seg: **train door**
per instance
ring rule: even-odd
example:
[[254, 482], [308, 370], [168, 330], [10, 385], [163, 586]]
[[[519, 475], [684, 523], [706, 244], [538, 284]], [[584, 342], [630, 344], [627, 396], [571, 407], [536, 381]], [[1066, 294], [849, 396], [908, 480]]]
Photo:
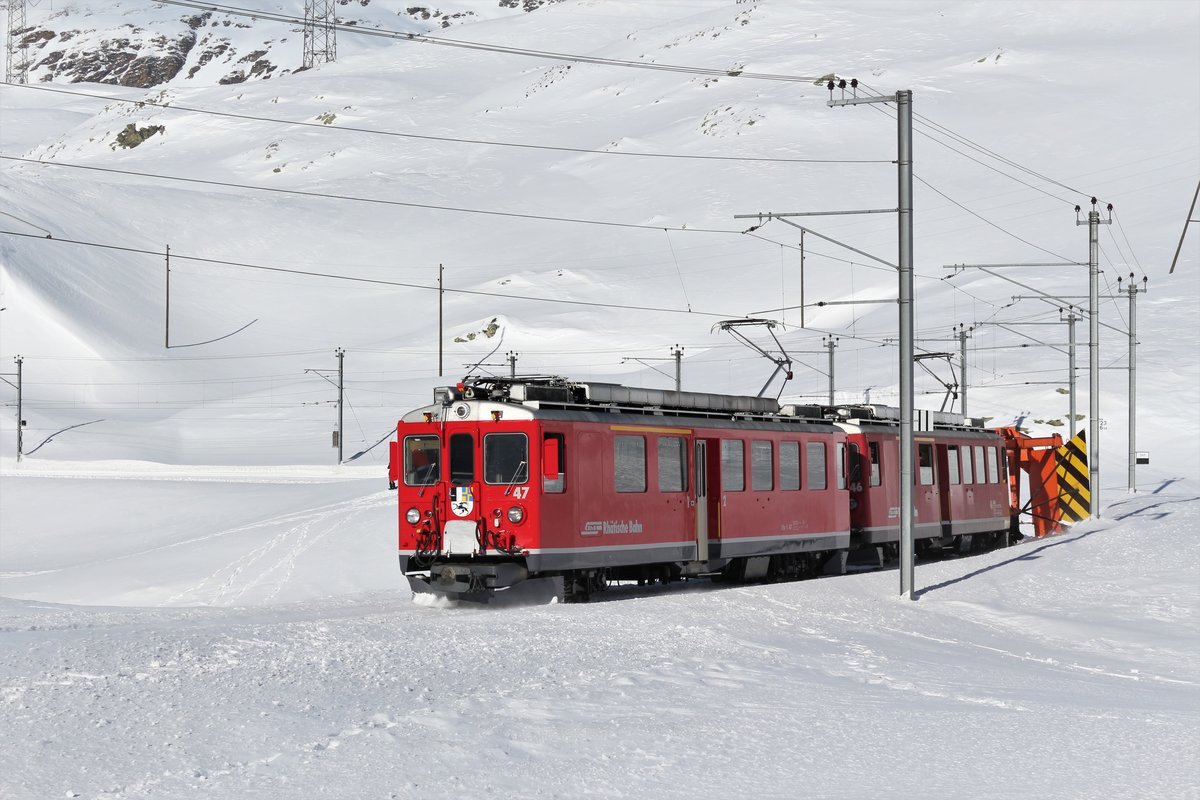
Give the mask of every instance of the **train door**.
[[[942, 535], [949, 535], [953, 524], [953, 494], [951, 488], [952, 484], [957, 482], [957, 448], [938, 443], [935, 447], [936, 469], [936, 482], [940, 500], [940, 515]], [[950, 464], [953, 456], [954, 463]]]
[[915, 441], [916, 459], [915, 491], [914, 501], [915, 507], [914, 512], [918, 521], [914, 524], [914, 535], [919, 538], [941, 535], [941, 519], [942, 511], [939, 487], [939, 479], [935, 456], [935, 444], [929, 439]]
[[710, 448], [714, 454], [718, 451], [717, 440], [695, 439], [694, 444], [694, 453], [695, 529], [697, 545], [696, 561], [705, 561], [709, 559], [709, 537], [719, 538], [720, 524], [720, 515], [719, 469], [712, 469], [710, 459]]
[[693, 482], [695, 494], [694, 502], [695, 506], [695, 529], [697, 545], [696, 561], [708, 561], [708, 494], [706, 442], [698, 439], [694, 443], [694, 467], [695, 473]]
[[445, 460], [449, 467], [449, 482], [447, 504], [444, 515], [443, 546], [447, 553], [470, 555], [478, 550], [478, 527], [482, 506], [477, 471], [480, 462], [477, 444], [478, 425], [456, 425], [447, 437]]

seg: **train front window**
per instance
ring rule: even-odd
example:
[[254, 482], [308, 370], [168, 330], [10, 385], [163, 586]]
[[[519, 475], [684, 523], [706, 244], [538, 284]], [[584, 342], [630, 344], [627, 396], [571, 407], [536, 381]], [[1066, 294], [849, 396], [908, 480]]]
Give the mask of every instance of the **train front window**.
[[496, 485], [521, 484], [527, 482], [528, 470], [528, 437], [521, 433], [497, 433], [484, 435], [484, 475], [486, 483]]
[[437, 483], [440, 479], [440, 442], [438, 436], [428, 435], [426, 436], [407, 436], [404, 441], [404, 481], [407, 486], [427, 486]]
[[464, 432], [450, 436], [449, 451], [450, 477], [452, 485], [461, 486], [469, 485], [475, 481], [475, 454], [473, 436]]

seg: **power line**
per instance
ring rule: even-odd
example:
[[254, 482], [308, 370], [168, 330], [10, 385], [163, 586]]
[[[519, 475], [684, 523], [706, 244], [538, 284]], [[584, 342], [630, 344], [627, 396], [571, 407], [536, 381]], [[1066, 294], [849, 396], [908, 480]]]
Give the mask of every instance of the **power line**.
[[920, 177], [914, 174], [915, 179], [940, 196], [988, 225], [1021, 242], [1043, 252], [1065, 261], [1070, 261], [1070, 259], [1033, 243], [991, 221], [945, 194]]
[[0, 155], [0, 160], [67, 168], [185, 183], [316, 198], [350, 201], [402, 207], [542, 221], [547, 221], [621, 228], [659, 231], [666, 230], [705, 233], [736, 234], [740, 230], [673, 227], [553, 216], [429, 204], [290, 189], [278, 187], [267, 187], [187, 177], [164, 175], [57, 161], [47, 161]]
[[[1143, 276], [1146, 274], [1139, 260], [1134, 252], [1133, 248], [1125, 232], [1119, 216], [1113, 213], [1112, 217], [1116, 220], [1118, 228], [1127, 246], [1134, 263]], [[1111, 237], [1111, 227], [1109, 231]]]
[[[445, 293], [491, 297], [513, 300], [523, 300], [589, 307], [715, 317], [726, 319], [740, 318], [744, 315], [662, 307], [632, 305], [552, 298], [475, 290], [444, 288]], [[353, 282], [437, 292], [439, 288], [435, 286], [293, 269], [179, 254], [172, 251], [172, 257], [176, 259], [227, 267], [306, 276]], [[160, 256], [162, 252], [147, 249], [78, 240], [45, 237], [11, 231], [0, 230], [0, 234], [29, 238], [43, 242], [51, 242], [98, 248], [138, 254]]]
[[[1069, 191], [1085, 197], [1091, 196], [1089, 193], [1076, 189], [1005, 157], [942, 125], [923, 115], [914, 114], [922, 123], [957, 142], [1032, 176]], [[1063, 202], [1070, 202], [1029, 184], [967, 155], [924, 132], [923, 135], [965, 157], [1002, 174], [1009, 178]], [[860, 82], [859, 86], [879, 96], [885, 96], [878, 91]], [[884, 113], [882, 109], [876, 109]]]
[[167, 356], [124, 358], [53, 356], [25, 356], [26, 360], [49, 361], [73, 361], [115, 363], [124, 363], [194, 361], [211, 361], [281, 357], [301, 355], [308, 355], [327, 352], [326, 348], [319, 349], [219, 356]]
[[651, 158], [682, 159], [753, 163], [891, 164], [890, 159], [828, 159], [726, 156], [611, 150], [601, 150], [505, 141], [488, 140], [410, 133], [343, 125], [330, 125], [323, 122], [288, 120], [257, 115], [221, 111], [148, 100], [138, 100], [36, 85], [4, 83], [5, 86], [90, 98], [139, 106], [150, 106], [170, 111], [178, 111], [251, 121], [311, 128], [326, 131], [343, 131], [370, 135], [461, 144], [516, 148], [593, 155], [609, 155]]
[[[743, 314], [596, 302], [501, 293], [476, 290], [444, 288], [445, 293], [588, 307], [733, 319], [744, 318]], [[172, 250], [173, 259], [227, 267], [296, 275], [436, 292], [439, 287], [402, 282], [277, 267], [180, 254]], [[161, 251], [102, 243], [36, 236], [32, 234], [0, 230], [0, 234], [33, 239], [37, 241], [59, 243], [145, 255], [162, 256]], [[325, 350], [310, 350], [271, 354], [213, 357], [191, 357], [156, 359], [102, 359], [106, 361], [154, 361], [213, 360], [267, 357], [275, 355], [286, 355], [320, 353]], [[807, 333], [835, 335], [880, 346], [888, 346], [881, 338], [863, 334], [855, 335], [830, 329], [821, 329], [810, 326], [804, 329]], [[572, 354], [576, 351], [551, 351], [541, 355]], [[68, 359], [47, 359], [43, 360], [89, 360], [80, 358]], [[720, 345], [711, 345], [710, 350]]]
[[[935, 122], [927, 117], [917, 114], [919, 119], [939, 132], [949, 136], [954, 140], [972, 149], [990, 156], [1000, 162], [1053, 185], [1082, 196], [1091, 196], [1087, 192], [1077, 189], [1024, 166], [981, 145]], [[1031, 187], [1059, 200], [1056, 196], [1035, 187]]]
[[[852, 266], [860, 266], [865, 268], [890, 274], [895, 273], [892, 269], [861, 261], [855, 261], [804, 248], [805, 255], [820, 257]], [[777, 241], [753, 232], [744, 232], [744, 235], [778, 246], [795, 251], [799, 251], [800, 247]], [[979, 297], [952, 283], [951, 288], [979, 302], [998, 308], [996, 304]], [[934, 281], [947, 281], [946, 276], [925, 275], [914, 271], [914, 277]]]

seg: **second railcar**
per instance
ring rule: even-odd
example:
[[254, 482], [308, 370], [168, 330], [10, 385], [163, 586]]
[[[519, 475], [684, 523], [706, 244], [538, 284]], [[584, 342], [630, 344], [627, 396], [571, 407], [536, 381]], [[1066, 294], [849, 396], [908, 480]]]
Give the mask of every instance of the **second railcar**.
[[[927, 419], [914, 434], [913, 495], [914, 515], [913, 534], [919, 553], [947, 547], [966, 552], [995, 546], [1009, 533], [1012, 520], [1008, 487], [1005, 442], [998, 433], [982, 428], [980, 422], [952, 414], [922, 412]], [[892, 554], [900, 538], [899, 415], [895, 408], [872, 406], [853, 406], [836, 409], [840, 427], [854, 440], [849, 458], [859, 461], [852, 477], [852, 541], [854, 546], [883, 546]]]

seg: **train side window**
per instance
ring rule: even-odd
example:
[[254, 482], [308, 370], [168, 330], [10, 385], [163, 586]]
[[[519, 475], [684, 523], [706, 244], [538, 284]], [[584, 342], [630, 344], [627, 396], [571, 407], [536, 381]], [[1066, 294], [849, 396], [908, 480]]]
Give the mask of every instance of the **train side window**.
[[826, 447], [824, 442], [808, 442], [806, 446], [806, 469], [808, 477], [807, 488], [811, 490], [822, 490], [827, 488], [826, 465]]
[[683, 492], [688, 490], [687, 469], [686, 440], [679, 437], [660, 437], [657, 444], [658, 462], [658, 487], [660, 492]]
[[751, 442], [751, 486], [754, 491], [771, 491], [774, 487], [774, 463], [772, 442], [756, 440]]
[[987, 482], [984, 451], [983, 446], [974, 446], [974, 469], [977, 483], [982, 484]]
[[543, 491], [547, 493], [561, 493], [565, 492], [565, 468], [566, 464], [565, 447], [565, 435], [557, 433], [549, 433], [544, 435], [544, 439], [551, 440], [557, 440], [558, 459], [557, 470], [558, 476], [554, 479], [548, 479], [543, 476]]
[[617, 435], [614, 439], [614, 479], [616, 491], [620, 493], [638, 493], [646, 491], [646, 468], [645, 439], [641, 436]]
[[918, 444], [919, 481], [921, 485], [933, 485], [933, 444]]
[[988, 479], [988, 483], [999, 483], [999, 478], [997, 452], [996, 448], [992, 447], [986, 448]]
[[879, 486], [881, 481], [880, 452], [879, 442], [868, 442], [868, 448], [870, 460], [870, 469], [869, 486]]
[[845, 456], [846, 447], [845, 443], [837, 443], [835, 450], [835, 466], [836, 484], [838, 489], [846, 489], [846, 484]]
[[779, 444], [779, 471], [780, 489], [784, 491], [795, 491], [801, 489], [801, 479], [799, 442], [791, 441], [784, 441]]
[[947, 448], [947, 459], [949, 478], [949, 483], [955, 485], [960, 484], [959, 455], [958, 446], [950, 445]]
[[745, 487], [744, 443], [740, 440], [721, 440], [721, 471], [722, 491], [743, 491]]
[[961, 447], [961, 460], [962, 484], [972, 484], [974, 481], [973, 474], [971, 448], [968, 444]]
[[449, 451], [449, 459], [452, 484], [458, 486], [470, 485], [475, 480], [475, 461], [474, 442], [471, 434], [463, 433], [458, 433], [450, 436]]

